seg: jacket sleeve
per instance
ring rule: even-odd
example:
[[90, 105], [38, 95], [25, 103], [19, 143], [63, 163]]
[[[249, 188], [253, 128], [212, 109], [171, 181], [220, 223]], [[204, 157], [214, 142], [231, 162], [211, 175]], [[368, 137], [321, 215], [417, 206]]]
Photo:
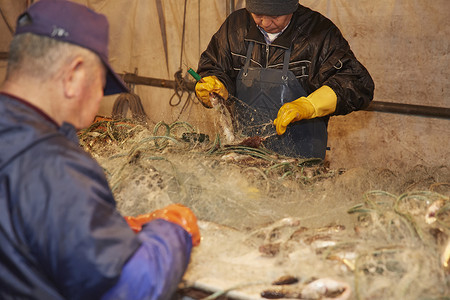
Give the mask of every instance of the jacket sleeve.
[[216, 76], [225, 86], [230, 95], [235, 93], [235, 84], [234, 79], [232, 79], [230, 75], [233, 70], [228, 34], [233, 34], [233, 30], [230, 26], [230, 18], [227, 18], [216, 33], [212, 37], [205, 51], [201, 55], [198, 66], [197, 72], [201, 77], [212, 76]]
[[349, 45], [342, 35], [340, 31], [335, 25], [328, 21], [330, 24], [324, 34], [317, 35], [322, 40], [314, 42], [318, 45], [318, 56], [314, 62], [313, 70], [317, 70], [310, 79], [316, 89], [323, 85], [331, 87], [337, 96], [337, 102], [336, 109], [333, 115], [343, 115], [358, 110], [366, 108], [370, 103], [373, 98], [374, 90], [374, 83], [368, 71], [357, 59], [351, 50]]
[[192, 247], [192, 241], [190, 236], [182, 227], [164, 220], [154, 220], [146, 225], [138, 235], [142, 243], [140, 247], [137, 251], [126, 264], [123, 269], [121, 276], [117, 284], [103, 296], [102, 300], [139, 299], [169, 299], [174, 293], [187, 267], [189, 260]]
[[139, 247], [141, 243], [116, 208], [113, 196], [100, 166], [76, 145], [66, 148], [54, 141], [38, 147], [21, 160], [22, 182], [19, 197], [22, 210], [15, 220], [17, 229], [24, 233], [24, 237], [38, 268], [66, 299], [97, 299], [113, 286], [119, 278], [124, 265]]

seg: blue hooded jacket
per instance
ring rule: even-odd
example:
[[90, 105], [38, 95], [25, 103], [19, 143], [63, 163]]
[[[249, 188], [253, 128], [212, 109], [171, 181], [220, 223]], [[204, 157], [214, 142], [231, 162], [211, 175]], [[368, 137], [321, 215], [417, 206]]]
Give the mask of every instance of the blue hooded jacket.
[[181, 226], [162, 220], [156, 220], [147, 224], [139, 234], [134, 233], [117, 210], [114, 199], [101, 167], [79, 146], [75, 128], [67, 122], [60, 127], [41, 111], [20, 99], [4, 94], [0, 95], [0, 299], [99, 299], [103, 296], [108, 299], [166, 299], [174, 292], [188, 265], [192, 246], [191, 237]]

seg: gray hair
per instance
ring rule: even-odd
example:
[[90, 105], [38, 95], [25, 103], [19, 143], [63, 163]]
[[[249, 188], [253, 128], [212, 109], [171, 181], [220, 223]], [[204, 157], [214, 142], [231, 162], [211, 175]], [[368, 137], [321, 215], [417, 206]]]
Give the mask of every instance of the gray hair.
[[91, 59], [97, 56], [88, 50], [78, 46], [64, 42], [59, 41], [45, 36], [41, 36], [29, 33], [15, 35], [10, 45], [8, 64], [6, 75], [6, 80], [13, 76], [27, 76], [34, 77], [41, 80], [47, 80], [55, 76], [62, 67], [77, 55], [82, 55], [88, 59]]

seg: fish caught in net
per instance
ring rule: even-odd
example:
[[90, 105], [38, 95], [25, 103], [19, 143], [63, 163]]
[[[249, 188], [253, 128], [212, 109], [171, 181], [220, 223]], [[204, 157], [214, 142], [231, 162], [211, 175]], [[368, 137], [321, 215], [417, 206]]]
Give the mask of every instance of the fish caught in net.
[[317, 299], [443, 299], [450, 294], [449, 274], [450, 194], [450, 170], [448, 166], [418, 166], [410, 170], [388, 170], [379, 165], [371, 169], [358, 168], [334, 170], [323, 160], [286, 157], [272, 152], [264, 147], [263, 137], [238, 137], [231, 144], [219, 136], [208, 137], [186, 122], [168, 124], [161, 122], [151, 128], [136, 122], [114, 120], [95, 123], [89, 128], [79, 132], [80, 143], [103, 167], [116, 199], [118, 208], [123, 215], [135, 215], [148, 212], [173, 203], [181, 203], [191, 208], [198, 217], [202, 238], [201, 245], [194, 250], [190, 264], [183, 280], [184, 287], [193, 287], [238, 299], [282, 298]]

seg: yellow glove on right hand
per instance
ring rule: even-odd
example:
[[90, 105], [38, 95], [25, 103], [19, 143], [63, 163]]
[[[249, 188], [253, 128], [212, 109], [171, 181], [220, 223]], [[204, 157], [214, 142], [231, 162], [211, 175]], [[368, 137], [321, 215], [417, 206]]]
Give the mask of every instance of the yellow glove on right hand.
[[213, 108], [210, 100], [210, 93], [212, 92], [220, 95], [225, 101], [228, 97], [228, 92], [222, 82], [215, 76], [208, 76], [203, 78], [199, 81], [198, 81], [195, 87], [195, 91], [197, 96], [207, 108]]

